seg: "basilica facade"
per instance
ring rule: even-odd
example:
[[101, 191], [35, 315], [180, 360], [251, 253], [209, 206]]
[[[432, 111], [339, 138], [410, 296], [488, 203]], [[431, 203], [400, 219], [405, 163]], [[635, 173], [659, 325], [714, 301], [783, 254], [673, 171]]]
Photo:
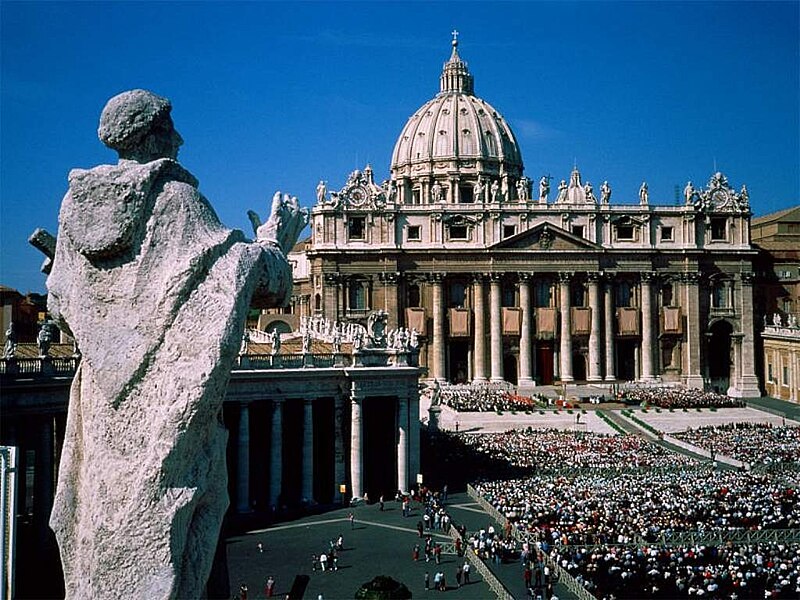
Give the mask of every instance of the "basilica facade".
[[439, 92], [411, 115], [398, 137], [391, 160], [389, 179], [378, 184], [370, 166], [351, 173], [342, 189], [332, 191], [321, 181], [311, 217], [311, 237], [291, 260], [302, 265], [296, 288], [297, 313], [339, 321], [363, 322], [372, 310], [384, 309], [391, 316], [389, 325], [419, 332], [420, 364], [427, 379], [453, 382], [508, 381], [524, 388], [561, 382], [678, 382], [691, 387], [715, 389], [739, 397], [760, 395], [754, 358], [753, 262], [757, 252], [750, 244], [750, 207], [746, 187], [735, 189], [723, 173], [713, 173], [706, 185], [687, 184], [680, 205], [651, 205], [646, 181], [635, 199], [618, 203], [607, 181], [595, 187], [575, 168], [560, 182], [525, 176], [522, 155], [511, 126], [495, 108], [474, 94], [474, 79], [454, 42], [441, 74]]

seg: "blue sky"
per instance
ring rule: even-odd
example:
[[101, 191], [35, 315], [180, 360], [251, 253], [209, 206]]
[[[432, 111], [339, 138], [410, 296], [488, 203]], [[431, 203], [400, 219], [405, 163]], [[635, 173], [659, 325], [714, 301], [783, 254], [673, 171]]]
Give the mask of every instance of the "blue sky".
[[99, 112], [109, 97], [128, 89], [142, 87], [171, 98], [175, 124], [185, 140], [179, 159], [195, 176], [224, 223], [250, 233], [246, 210], [264, 212], [274, 189], [289, 190], [310, 206], [319, 178], [338, 190], [350, 171], [371, 162], [379, 181], [387, 177], [393, 144], [409, 116], [438, 91], [438, 76], [450, 52], [450, 30], [459, 30], [460, 53], [475, 77], [475, 91], [504, 115], [519, 139], [527, 176], [567, 178], [574, 162], [595, 186], [607, 178], [614, 189], [613, 202], [636, 204], [639, 184], [647, 179], [652, 203], [675, 203], [675, 186], [704, 185], [717, 165], [737, 189], [747, 183], [756, 216], [800, 203], [800, 3], [611, 2], [456, 2], [94, 3], [25, 3], [2, 1], [0, 9], [0, 284], [26, 291], [45, 291], [40, 254], [26, 243], [27, 234], [40, 225], [56, 233], [58, 210], [70, 168], [116, 162], [116, 156], [96, 139]]

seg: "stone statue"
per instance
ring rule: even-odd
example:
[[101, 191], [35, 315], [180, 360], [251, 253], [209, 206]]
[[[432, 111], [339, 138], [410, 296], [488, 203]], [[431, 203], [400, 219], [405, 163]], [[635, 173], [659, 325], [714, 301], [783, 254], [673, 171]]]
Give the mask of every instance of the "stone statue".
[[490, 192], [491, 190], [491, 200], [494, 204], [499, 201], [500, 185], [498, 181], [494, 180], [491, 185]]
[[316, 194], [317, 204], [322, 205], [325, 201], [327, 190], [325, 181], [320, 180], [316, 188]]
[[438, 181], [434, 181], [431, 191], [432, 202], [436, 203], [441, 202], [444, 200], [442, 187]]
[[609, 204], [611, 196], [612, 191], [608, 181], [604, 181], [601, 187], [601, 204]]
[[693, 185], [691, 181], [688, 181], [684, 189], [684, 196], [686, 205], [690, 205], [695, 203], [697, 198], [697, 192]]
[[594, 193], [592, 184], [587, 181], [584, 187], [584, 190], [587, 203], [597, 203], [597, 199]]
[[342, 335], [340, 330], [337, 326], [333, 333], [333, 339], [332, 344], [333, 348], [333, 352], [337, 354], [341, 353], [342, 343]]
[[242, 336], [239, 352], [240, 355], [246, 355], [247, 353], [250, 337], [247, 329], [245, 329]]
[[419, 332], [414, 328], [412, 328], [409, 338], [409, 344], [412, 349], [418, 349], [420, 344], [419, 339]]
[[562, 202], [566, 201], [567, 197], [568, 186], [567, 186], [566, 182], [563, 178], [559, 183], [558, 190], [558, 194], [555, 202]]
[[310, 330], [306, 329], [304, 332], [302, 338], [302, 354], [311, 354], [311, 346], [312, 338]]
[[37, 343], [40, 359], [48, 356], [52, 340], [51, 321], [44, 321], [41, 325], [37, 337]]
[[518, 179], [516, 186], [518, 195], [519, 202], [527, 202], [529, 199], [529, 180], [525, 177]]
[[772, 320], [773, 326], [780, 327], [782, 326], [782, 322], [781, 315], [778, 313], [774, 313], [773, 316]]
[[367, 327], [369, 343], [370, 347], [381, 347], [385, 348], [387, 344], [386, 329], [388, 318], [388, 313], [382, 309], [369, 314], [367, 321]]
[[359, 351], [363, 348], [364, 342], [364, 335], [363, 330], [359, 329], [355, 331], [353, 338], [353, 351]]
[[3, 354], [4, 359], [13, 359], [15, 356], [17, 345], [16, 335], [14, 329], [13, 322], [10, 322], [5, 334], [5, 340]]
[[550, 187], [549, 178], [546, 176], [542, 176], [539, 183], [539, 201], [542, 203], [546, 203], [550, 192]]
[[474, 198], [475, 202], [482, 202], [484, 199], [484, 193], [485, 187], [483, 183], [482, 179], [479, 175], [477, 182], [474, 186]]
[[642, 184], [639, 190], [639, 199], [641, 205], [647, 205], [649, 201], [649, 196], [648, 185], [646, 181], [642, 183]]
[[386, 198], [388, 203], [394, 203], [396, 196], [397, 192], [397, 188], [393, 180], [389, 180], [386, 185]]
[[271, 353], [274, 357], [279, 354], [281, 347], [281, 335], [277, 329], [273, 329], [270, 335], [271, 347]]
[[119, 163], [70, 172], [68, 190], [62, 202], [54, 261], [47, 283], [49, 312], [80, 346], [83, 355], [71, 387], [68, 416], [57, 489], [50, 521], [60, 548], [67, 598], [198, 598], [204, 595], [223, 516], [228, 506], [226, 462], [227, 433], [220, 419], [222, 401], [250, 307], [276, 307], [290, 299], [293, 275], [284, 254], [291, 249], [308, 218], [295, 199], [275, 193], [267, 222], [251, 217], [257, 240], [250, 243], [242, 232], [225, 228], [199, 189], [197, 180], [175, 160], [183, 140], [172, 125], [170, 101], [145, 90], [133, 90], [113, 97], [103, 109], [98, 132], [101, 141], [119, 153]]
[[745, 209], [749, 208], [749, 193], [747, 189], [746, 185], [743, 184], [739, 196], [739, 206], [741, 209]]

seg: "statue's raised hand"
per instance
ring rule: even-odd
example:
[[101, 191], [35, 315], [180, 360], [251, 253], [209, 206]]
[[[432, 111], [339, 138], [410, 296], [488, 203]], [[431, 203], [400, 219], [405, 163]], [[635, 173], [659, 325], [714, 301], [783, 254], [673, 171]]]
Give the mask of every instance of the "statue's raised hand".
[[282, 196], [280, 190], [273, 195], [270, 214], [266, 222], [262, 224], [257, 214], [252, 211], [247, 211], [254, 229], [257, 242], [277, 245], [286, 254], [292, 249], [300, 233], [307, 223], [309, 215], [307, 210], [299, 206], [297, 198], [286, 194]]

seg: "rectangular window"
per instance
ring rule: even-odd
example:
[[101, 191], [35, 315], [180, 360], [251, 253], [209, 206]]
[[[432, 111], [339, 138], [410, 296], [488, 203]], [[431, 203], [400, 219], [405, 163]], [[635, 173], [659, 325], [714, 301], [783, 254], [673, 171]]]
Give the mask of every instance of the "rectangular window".
[[414, 205], [418, 205], [420, 204], [421, 192], [419, 188], [414, 188], [412, 191], [412, 204]]
[[361, 216], [351, 216], [348, 220], [348, 238], [354, 240], [361, 240], [365, 239], [365, 217]]
[[573, 225], [571, 229], [572, 230], [572, 234], [579, 237], [584, 237], [584, 226], [582, 225]]
[[617, 237], [618, 240], [634, 240], [634, 227], [631, 225], [616, 225]]
[[407, 240], [421, 240], [420, 233], [420, 226], [408, 226], [407, 231]]
[[789, 371], [788, 366], [784, 365], [782, 369], [783, 380], [782, 381], [783, 385], [788, 386], [789, 384]]
[[661, 241], [673, 241], [674, 237], [674, 230], [672, 226], [661, 226]]
[[511, 237], [516, 234], [516, 226], [514, 225], [503, 225], [503, 237], [504, 239], [510, 237]]
[[473, 189], [472, 186], [460, 186], [459, 189], [459, 199], [460, 203], [473, 203], [474, 201]]
[[460, 282], [453, 282], [450, 284], [449, 295], [449, 308], [460, 308], [465, 306], [466, 288], [464, 284]]
[[551, 301], [551, 287], [549, 282], [538, 280], [534, 282], [534, 301], [535, 307], [550, 307]]
[[711, 241], [723, 241], [727, 239], [727, 218], [712, 218], [711, 221]]
[[516, 307], [516, 286], [508, 283], [502, 286], [501, 305], [504, 307]]
[[773, 366], [772, 363], [768, 363], [768, 381], [773, 382], [774, 382]]
[[363, 282], [357, 281], [351, 283], [348, 290], [348, 306], [350, 310], [366, 310], [366, 291]]
[[572, 286], [570, 292], [571, 302], [571, 306], [578, 307], [583, 307], [585, 304], [586, 295], [583, 285], [578, 284]]
[[468, 229], [466, 225], [452, 225], [448, 227], [449, 234], [449, 238], [455, 240], [464, 240], [468, 239]]

